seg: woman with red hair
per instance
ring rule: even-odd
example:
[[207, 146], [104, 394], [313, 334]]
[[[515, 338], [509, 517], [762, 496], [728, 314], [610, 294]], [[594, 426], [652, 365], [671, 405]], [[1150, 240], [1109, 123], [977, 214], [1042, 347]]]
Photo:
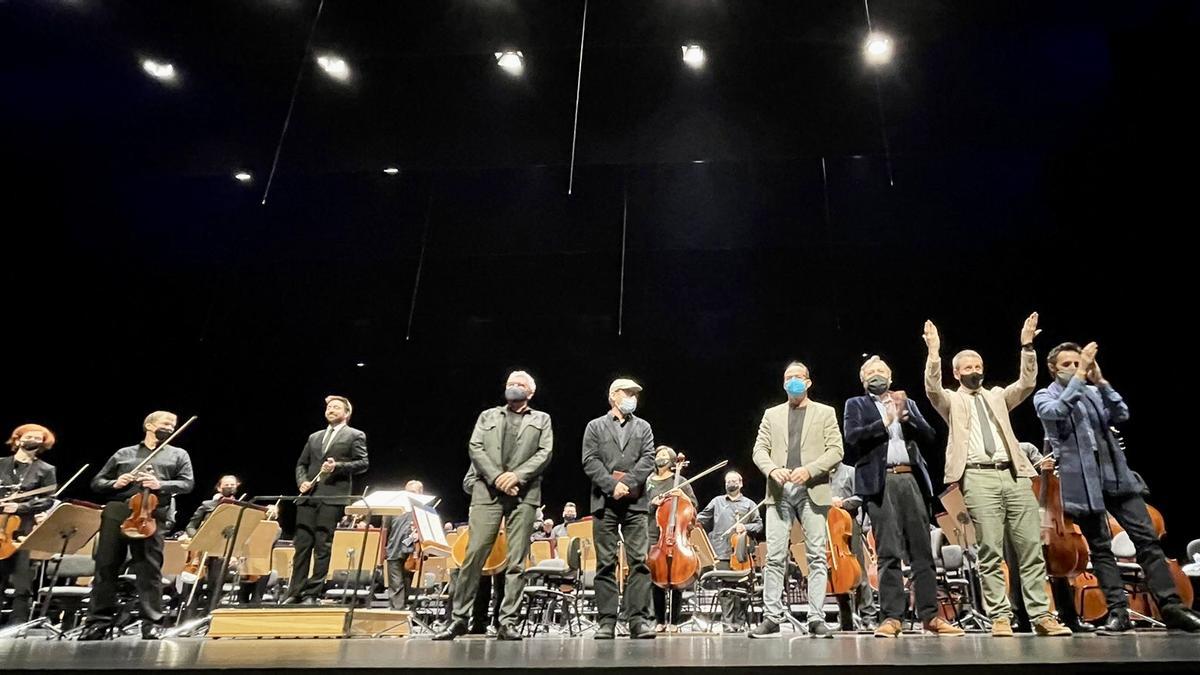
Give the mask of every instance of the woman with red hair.
[[[7, 496], [57, 484], [55, 468], [38, 457], [54, 445], [56, 439], [48, 428], [35, 424], [25, 424], [16, 428], [7, 442], [12, 455], [0, 459], [0, 496]], [[14, 591], [11, 610], [0, 623], [20, 624], [29, 619], [32, 596], [32, 570], [28, 552], [19, 550], [14, 555], [0, 560], [0, 599], [10, 585]], [[54, 505], [54, 499], [48, 495], [41, 495], [34, 498], [0, 504], [0, 524], [6, 525], [15, 517], [19, 523], [14, 536], [25, 536], [34, 527], [36, 514], [46, 511]]]

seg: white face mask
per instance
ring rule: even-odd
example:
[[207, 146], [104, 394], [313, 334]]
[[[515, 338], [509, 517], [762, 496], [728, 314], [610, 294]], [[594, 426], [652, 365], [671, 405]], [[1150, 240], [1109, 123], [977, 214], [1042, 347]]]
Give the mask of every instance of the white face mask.
[[637, 396], [631, 396], [626, 398], [618, 405], [618, 409], [625, 415], [632, 414], [637, 408]]

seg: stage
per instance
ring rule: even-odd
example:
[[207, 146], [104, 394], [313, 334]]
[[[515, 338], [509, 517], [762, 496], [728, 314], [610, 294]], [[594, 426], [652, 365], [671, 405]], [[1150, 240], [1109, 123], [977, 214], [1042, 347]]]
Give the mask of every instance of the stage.
[[134, 639], [88, 643], [23, 640], [0, 640], [0, 662], [6, 671], [169, 670], [176, 673], [209, 671], [272, 672], [288, 669], [319, 669], [329, 674], [384, 669], [431, 673], [544, 670], [630, 673], [665, 668], [681, 668], [760, 673], [784, 669], [806, 673], [845, 672], [897, 673], [920, 670], [974, 674], [981, 672], [1099, 672], [1200, 671], [1200, 637], [1154, 632], [1125, 637], [1038, 638], [1024, 634], [1011, 639], [994, 639], [984, 634], [955, 638], [909, 635], [892, 641], [865, 635], [840, 635], [829, 641], [788, 634], [776, 639], [754, 640], [741, 636], [678, 635], [650, 641], [617, 640], [603, 643], [587, 638], [540, 637], [519, 642], [501, 642], [484, 638], [466, 638], [450, 643], [433, 642], [424, 637], [342, 640], [230, 640], [186, 639], [155, 642]]

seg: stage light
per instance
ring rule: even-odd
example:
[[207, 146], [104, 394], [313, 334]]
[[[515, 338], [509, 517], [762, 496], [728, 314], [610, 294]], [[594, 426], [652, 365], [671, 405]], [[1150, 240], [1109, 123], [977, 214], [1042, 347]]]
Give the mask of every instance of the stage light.
[[340, 57], [330, 54], [326, 54], [317, 57], [317, 63], [330, 77], [341, 82], [347, 81], [350, 76], [350, 70], [345, 60]]
[[695, 44], [681, 46], [683, 61], [690, 67], [694, 69], [700, 69], [705, 65], [706, 59], [706, 54], [703, 48]]
[[894, 47], [892, 39], [885, 34], [878, 32], [872, 32], [867, 38], [864, 44], [864, 57], [867, 63], [873, 65], [884, 65], [891, 61], [894, 51]]
[[365, 363], [363, 362], [357, 362], [356, 365], [356, 367], [361, 368], [365, 367]]
[[248, 172], [244, 171], [240, 171], [234, 174], [234, 178], [240, 182], [248, 182], [252, 180], [252, 175]]
[[142, 60], [141, 64], [144, 71], [156, 79], [166, 82], [171, 82], [175, 80], [177, 75], [172, 63], [160, 62], [148, 58]]
[[382, 170], [384, 174], [391, 175], [396, 175], [399, 173], [399, 169], [395, 167], [388, 167]]
[[499, 66], [511, 75], [518, 76], [522, 74], [524, 66], [524, 59], [522, 51], [507, 51], [503, 52], [496, 52], [495, 57]]

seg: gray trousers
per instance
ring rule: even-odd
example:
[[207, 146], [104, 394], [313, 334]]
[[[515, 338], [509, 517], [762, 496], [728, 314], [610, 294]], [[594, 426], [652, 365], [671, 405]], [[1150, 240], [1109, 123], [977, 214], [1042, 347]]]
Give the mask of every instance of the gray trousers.
[[824, 602], [827, 586], [827, 533], [826, 518], [829, 506], [819, 506], [812, 503], [805, 488], [790, 483], [784, 486], [782, 498], [766, 507], [767, 560], [764, 571], [764, 585], [763, 600], [765, 617], [778, 624], [784, 623], [785, 608], [783, 602], [784, 583], [788, 560], [790, 531], [794, 521], [798, 518], [804, 530], [808, 575], [809, 621], [824, 620]]
[[469, 542], [466, 554], [458, 574], [453, 596], [453, 618], [466, 624], [470, 619], [475, 597], [479, 587], [482, 568], [495, 542], [502, 519], [506, 528], [507, 554], [505, 561], [505, 574], [504, 597], [500, 607], [499, 619], [502, 626], [516, 627], [525, 584], [522, 574], [529, 549], [535, 514], [534, 505], [519, 502], [516, 498], [504, 497], [494, 503], [472, 505], [469, 514]]

